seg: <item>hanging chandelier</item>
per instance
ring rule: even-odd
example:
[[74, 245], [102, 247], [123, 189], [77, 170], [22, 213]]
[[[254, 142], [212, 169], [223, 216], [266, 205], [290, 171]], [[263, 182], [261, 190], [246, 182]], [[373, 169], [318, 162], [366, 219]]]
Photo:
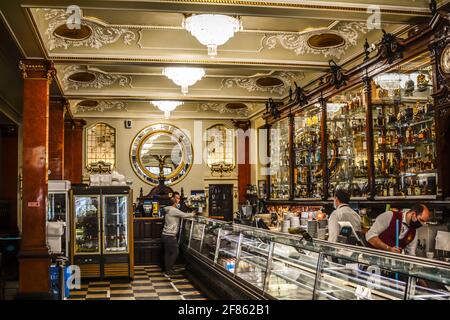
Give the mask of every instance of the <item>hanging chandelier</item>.
[[184, 19], [182, 26], [188, 31], [202, 44], [207, 46], [209, 56], [213, 57], [217, 55], [217, 47], [226, 43], [231, 38], [234, 36], [235, 32], [243, 30], [240, 18], [217, 14], [199, 14], [197, 15], [192, 15]]
[[164, 75], [173, 81], [176, 85], [181, 86], [181, 90], [184, 95], [188, 93], [188, 87], [194, 85], [198, 81], [204, 77], [205, 73], [204, 68], [182, 67], [167, 67], [163, 69], [163, 75]]
[[166, 119], [169, 119], [170, 115], [170, 112], [174, 111], [177, 107], [183, 104], [183, 102], [181, 101], [173, 101], [164, 100], [160, 101], [152, 101], [151, 103], [157, 107], [162, 111], [163, 111]]

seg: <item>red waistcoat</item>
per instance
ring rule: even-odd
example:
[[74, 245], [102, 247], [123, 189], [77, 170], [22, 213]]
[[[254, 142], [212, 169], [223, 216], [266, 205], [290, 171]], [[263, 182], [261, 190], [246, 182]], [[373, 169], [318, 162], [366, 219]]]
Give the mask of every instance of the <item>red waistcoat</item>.
[[[382, 232], [379, 236], [380, 240], [382, 241], [391, 247], [396, 247], [396, 221], [399, 220], [399, 233], [401, 232], [401, 228], [403, 220], [403, 215], [401, 211], [393, 212], [393, 216], [387, 229]], [[399, 239], [399, 248], [404, 249], [408, 244], [414, 240], [416, 234], [416, 230], [412, 228], [408, 228], [406, 235], [401, 239]], [[369, 244], [370, 248], [372, 246]]]

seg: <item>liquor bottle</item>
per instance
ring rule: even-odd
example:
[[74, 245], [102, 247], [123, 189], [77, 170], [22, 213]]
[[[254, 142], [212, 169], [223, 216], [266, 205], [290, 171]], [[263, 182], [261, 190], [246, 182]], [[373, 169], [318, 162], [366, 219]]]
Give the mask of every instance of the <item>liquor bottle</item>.
[[424, 195], [428, 195], [428, 185], [426, 181], [424, 181], [422, 185], [421, 194]]
[[384, 126], [384, 120], [382, 110], [380, 107], [378, 110], [377, 125], [381, 127]]
[[395, 196], [395, 182], [392, 178], [389, 184], [389, 196]]
[[387, 182], [383, 183], [382, 192], [383, 196], [386, 197], [388, 196], [388, 187], [386, 183]]
[[414, 187], [414, 195], [416, 196], [420, 196], [421, 194], [421, 190], [420, 186], [418, 182], [417, 181]]

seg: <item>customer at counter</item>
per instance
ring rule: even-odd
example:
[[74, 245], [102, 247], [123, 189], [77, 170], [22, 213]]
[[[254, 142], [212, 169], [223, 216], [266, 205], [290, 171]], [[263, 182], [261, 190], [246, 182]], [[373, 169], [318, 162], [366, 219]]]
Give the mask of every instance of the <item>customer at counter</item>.
[[164, 267], [166, 275], [172, 275], [176, 273], [173, 269], [174, 264], [179, 254], [179, 250], [177, 238], [177, 234], [179, 229], [180, 222], [180, 218], [185, 218], [192, 217], [196, 214], [192, 213], [186, 213], [178, 209], [180, 201], [180, 195], [178, 192], [174, 192], [171, 201], [172, 205], [164, 208], [166, 212], [164, 217], [165, 221], [163, 230], [162, 234], [162, 238], [164, 249]]
[[416, 230], [425, 224], [429, 219], [430, 213], [428, 208], [423, 204], [416, 204], [407, 212], [397, 211], [387, 211], [379, 215], [372, 226], [366, 234], [366, 239], [371, 247], [382, 250], [397, 253], [401, 253], [403, 249], [408, 255], [416, 255], [416, 249], [418, 240]]
[[340, 227], [339, 222], [347, 221], [351, 224], [355, 231], [360, 232], [361, 230], [361, 218], [348, 204], [350, 200], [350, 197], [349, 193], [342, 189], [338, 189], [335, 193], [334, 198], [334, 206], [335, 210], [331, 214], [328, 220], [328, 226], [329, 232], [328, 241], [333, 242], [337, 242], [338, 237], [340, 233]]

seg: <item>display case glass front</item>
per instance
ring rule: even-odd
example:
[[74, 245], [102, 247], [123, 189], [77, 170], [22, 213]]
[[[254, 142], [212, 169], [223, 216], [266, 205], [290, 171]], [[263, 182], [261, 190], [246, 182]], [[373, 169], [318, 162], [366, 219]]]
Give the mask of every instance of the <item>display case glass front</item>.
[[289, 159], [290, 161], [289, 152], [289, 120], [286, 118], [274, 124], [270, 130], [270, 183], [271, 199], [288, 199], [290, 191], [290, 180], [289, 178], [290, 174]]
[[100, 237], [100, 201], [99, 196], [82, 196], [76, 195], [74, 198], [74, 208], [75, 212], [74, 221], [75, 236], [74, 253], [77, 254], [93, 254], [100, 253], [100, 247], [99, 243]]
[[431, 96], [432, 92], [432, 73], [429, 58], [425, 56], [420, 56], [388, 72], [376, 76], [374, 84], [376, 88], [372, 103], [373, 109], [374, 133], [374, 160], [376, 180], [376, 196], [381, 197], [435, 197], [437, 189], [436, 152], [436, 139], [434, 119], [434, 109]]
[[[191, 246], [189, 250], [207, 258], [211, 265], [234, 274], [237, 280], [254, 288], [268, 298], [282, 299], [327, 300], [388, 300], [411, 299], [422, 300], [427, 299], [446, 300], [450, 299], [450, 264], [440, 261], [381, 252], [377, 250], [317, 240], [307, 240], [301, 236], [283, 234], [236, 224], [232, 225], [203, 218], [188, 218], [185, 225], [205, 224], [204, 230], [214, 233], [214, 241], [220, 245], [214, 250], [202, 251], [202, 246]], [[188, 240], [196, 237], [189, 227], [183, 230], [184, 238]], [[200, 243], [205, 242], [206, 231]], [[215, 252], [213, 260], [211, 252]]]
[[66, 222], [67, 198], [67, 193], [49, 193], [48, 196], [48, 201], [47, 220], [48, 222], [52, 222], [61, 221]]
[[328, 138], [327, 155], [329, 175], [329, 195], [332, 196], [335, 190], [341, 188], [348, 190], [353, 198], [367, 197], [368, 193], [368, 172], [367, 142], [365, 130], [366, 126], [365, 110], [363, 98], [362, 86], [358, 86], [332, 97], [327, 104], [327, 134]]
[[104, 239], [103, 243], [104, 247], [104, 253], [124, 253], [128, 252], [128, 196], [104, 195], [104, 215], [103, 219], [104, 225], [103, 235]]
[[295, 160], [294, 173], [294, 198], [321, 198], [323, 194], [322, 185], [322, 179], [323, 177], [321, 165], [321, 110], [320, 105], [312, 105], [294, 116], [294, 156]]

